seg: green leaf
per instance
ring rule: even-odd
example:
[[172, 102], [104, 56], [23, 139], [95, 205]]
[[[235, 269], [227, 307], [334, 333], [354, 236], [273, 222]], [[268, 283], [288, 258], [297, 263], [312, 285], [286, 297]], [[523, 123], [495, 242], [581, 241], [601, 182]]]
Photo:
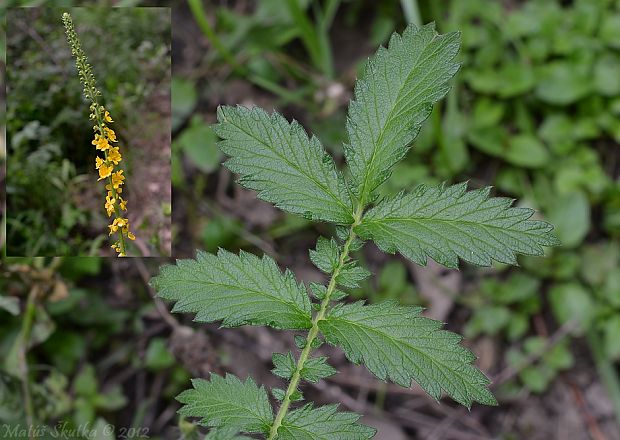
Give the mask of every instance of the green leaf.
[[198, 379], [192, 379], [193, 388], [182, 392], [176, 399], [185, 405], [179, 410], [179, 414], [190, 417], [201, 417], [200, 424], [205, 426], [235, 428], [239, 431], [251, 433], [268, 433], [273, 421], [273, 415], [266, 391], [263, 387], [258, 387], [250, 377], [244, 381], [228, 373], [225, 378], [212, 373], [210, 380]]
[[387, 49], [381, 47], [368, 62], [364, 73], [355, 85], [355, 100], [351, 102], [347, 122], [349, 145], [345, 145], [345, 154], [350, 170], [355, 192], [361, 200], [368, 201], [372, 191], [387, 179], [393, 165], [400, 161], [417, 135], [424, 120], [430, 115], [432, 104], [444, 97], [449, 89], [447, 82], [455, 74], [459, 67], [453, 60], [459, 50], [459, 33], [437, 35], [433, 23], [420, 27], [411, 24], [401, 35], [395, 33], [391, 38]]
[[[310, 291], [314, 297], [321, 301], [324, 299], [327, 292], [327, 287], [324, 285], [316, 283], [310, 283], [308, 287], [309, 287]], [[337, 289], [333, 289], [332, 294], [331, 292], [330, 300], [337, 301], [341, 300], [347, 296], [347, 293]]]
[[239, 174], [239, 183], [246, 187], [257, 191], [260, 198], [275, 204], [278, 208], [316, 220], [322, 220], [342, 224], [352, 224], [352, 201], [341, 173], [336, 169], [333, 159], [324, 149], [317, 138], [313, 136], [309, 138], [300, 124], [295, 121], [289, 124], [286, 119], [276, 112], [270, 115], [260, 108], [248, 109], [240, 106], [234, 107], [225, 106], [218, 108], [217, 114], [219, 123], [213, 130], [223, 139], [219, 144], [220, 149], [231, 158], [224, 164], [232, 171]]
[[562, 243], [562, 247], [571, 248], [578, 246], [585, 238], [590, 228], [591, 222], [590, 204], [586, 195], [580, 191], [568, 193], [567, 194], [557, 195], [551, 199], [547, 211], [547, 215], [549, 219], [555, 226], [555, 232]]
[[338, 275], [336, 279], [337, 284], [341, 285], [345, 287], [354, 289], [359, 287], [359, 282], [365, 279], [372, 274], [366, 269], [360, 266], [358, 266], [356, 261], [350, 261], [345, 263]]
[[226, 428], [219, 428], [210, 430], [209, 434], [203, 440], [251, 440], [249, 437], [238, 435], [238, 429], [225, 427]]
[[550, 104], [559, 105], [569, 105], [589, 94], [592, 89], [592, 80], [590, 70], [579, 64], [563, 61], [555, 61], [544, 66], [542, 77], [536, 90], [537, 96], [543, 101]]
[[573, 332], [580, 335], [588, 328], [595, 314], [595, 310], [596, 306], [589, 290], [577, 282], [568, 282], [554, 285], [549, 292], [549, 298], [552, 310], [556, 318], [560, 324], [564, 324], [570, 321], [576, 321], [580, 326]]
[[[324, 378], [336, 374], [337, 370], [328, 364], [327, 364], [327, 357], [319, 357], [307, 359], [301, 371], [301, 378], [309, 382], [315, 383]], [[277, 376], [288, 380], [292, 377], [296, 368], [296, 361], [292, 353], [289, 351], [286, 355], [278, 353], [273, 354], [272, 358], [275, 368], [271, 370], [273, 374]]]
[[306, 361], [301, 371], [301, 377], [305, 380], [312, 383], [317, 383], [323, 378], [332, 376], [337, 373], [336, 369], [327, 363], [327, 357], [317, 357], [315, 358], [311, 358]]
[[[283, 401], [286, 394], [286, 392], [284, 389], [276, 388], [272, 388], [271, 390], [273, 397], [279, 401]], [[299, 401], [304, 399], [303, 395], [299, 390], [295, 390], [290, 396], [290, 401], [292, 402]]]
[[314, 408], [310, 403], [287, 414], [278, 430], [278, 440], [361, 440], [370, 439], [375, 435], [376, 430], [370, 427], [357, 423], [360, 416], [354, 413], [346, 412], [337, 412], [337, 405], [330, 405]]
[[599, 30], [599, 34], [602, 41], [611, 47], [616, 49], [620, 49], [620, 12], [615, 14], [607, 14], [602, 18], [602, 22], [601, 26]]
[[325, 320], [319, 321], [319, 328], [328, 342], [341, 347], [349, 360], [357, 364], [362, 363], [375, 375], [382, 380], [390, 379], [401, 386], [410, 387], [413, 379], [432, 397], [439, 400], [442, 389], [458, 402], [468, 407], [475, 401], [489, 405], [496, 405], [495, 399], [487, 388], [490, 380], [472, 364], [476, 357], [468, 350], [460, 344], [461, 336], [441, 329], [442, 323], [420, 316], [422, 308], [401, 306], [395, 302], [389, 301], [374, 305], [366, 306], [359, 302], [349, 305], [337, 305], [329, 312]]
[[509, 264], [516, 264], [516, 254], [543, 255], [543, 246], [558, 245], [558, 240], [550, 233], [553, 228], [549, 223], [529, 219], [534, 213], [532, 209], [511, 207], [513, 200], [506, 198], [489, 198], [490, 187], [467, 191], [467, 183], [454, 185], [430, 187], [421, 184], [410, 194], [400, 194], [393, 198], [384, 200], [366, 214], [356, 231], [361, 237], [373, 239], [382, 250], [391, 253], [398, 252], [420, 265], [425, 265], [428, 257], [445, 266], [453, 268], [458, 267], [458, 257], [470, 263], [489, 267], [493, 260]]
[[603, 323], [604, 345], [606, 354], [609, 359], [616, 360], [620, 357], [620, 338], [617, 337], [620, 333], [620, 316], [615, 315], [610, 317], [607, 321]]
[[196, 312], [196, 321], [203, 322], [222, 321], [223, 326], [229, 327], [247, 324], [256, 325], [268, 325], [276, 328], [291, 329], [306, 329], [311, 327], [311, 313], [310, 302], [304, 287], [296, 281], [294, 275], [288, 270], [282, 273], [274, 260], [267, 256], [260, 258], [252, 254], [242, 251], [237, 255], [221, 249], [217, 255], [199, 252], [195, 260], [178, 260], [176, 265], [163, 266], [159, 275], [150, 282], [162, 298], [176, 301], [173, 312]]
[[327, 274], [332, 274], [339, 262], [340, 253], [338, 244], [333, 238], [329, 240], [323, 237], [319, 237], [316, 247], [316, 250], [309, 250], [311, 260], [316, 267]]
[[171, 84], [172, 108], [172, 128], [175, 129], [181, 125], [186, 117], [191, 113], [197, 102], [198, 96], [195, 85], [192, 81], [174, 75], [172, 79]]
[[179, 145], [188, 156], [192, 163], [202, 171], [208, 174], [218, 168], [220, 161], [221, 154], [216, 145], [216, 136], [211, 127], [205, 123], [200, 116], [194, 116], [188, 128], [181, 133], [177, 141]]
[[291, 378], [296, 368], [296, 362], [290, 350], [286, 355], [279, 353], [273, 353], [272, 360], [275, 367], [272, 371], [273, 374], [282, 378], [287, 379]]
[[170, 367], [175, 364], [175, 359], [168, 349], [165, 340], [158, 337], [151, 340], [147, 348], [145, 356], [144, 363], [147, 369], [155, 371], [160, 371]]
[[598, 59], [594, 68], [594, 86], [597, 92], [605, 96], [611, 97], [616, 96], [620, 93], [620, 75], [617, 74], [620, 70], [620, 58], [612, 54], [608, 54]]
[[550, 156], [545, 146], [534, 136], [530, 134], [519, 134], [510, 138], [509, 142], [509, 146], [505, 157], [507, 161], [515, 165], [527, 168], [538, 168], [544, 166], [549, 162]]

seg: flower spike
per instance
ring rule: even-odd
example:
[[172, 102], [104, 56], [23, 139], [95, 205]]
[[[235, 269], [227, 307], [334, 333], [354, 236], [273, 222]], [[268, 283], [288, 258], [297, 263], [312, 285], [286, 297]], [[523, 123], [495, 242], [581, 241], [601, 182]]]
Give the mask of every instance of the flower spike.
[[118, 240], [110, 247], [115, 250], [119, 256], [126, 256], [125, 238], [135, 241], [135, 235], [130, 231], [128, 219], [121, 216], [121, 211], [127, 211], [127, 201], [120, 197], [125, 179], [122, 169], [115, 170], [122, 160], [119, 146], [112, 145], [117, 142], [116, 133], [106, 125], [114, 122], [108, 110], [98, 102], [97, 97], [102, 94], [96, 87], [95, 77], [74, 28], [70, 14], [65, 12], [61, 17], [66, 30], [67, 39], [76, 62], [77, 71], [84, 88], [84, 96], [91, 101], [89, 118], [97, 123], [93, 127], [95, 134], [91, 144], [95, 146], [97, 151], [103, 152], [104, 157], [96, 156], [95, 167], [99, 175], [99, 180], [107, 180], [105, 187], [107, 193], [104, 206], [108, 217], [115, 216], [109, 227], [109, 235], [118, 234]]

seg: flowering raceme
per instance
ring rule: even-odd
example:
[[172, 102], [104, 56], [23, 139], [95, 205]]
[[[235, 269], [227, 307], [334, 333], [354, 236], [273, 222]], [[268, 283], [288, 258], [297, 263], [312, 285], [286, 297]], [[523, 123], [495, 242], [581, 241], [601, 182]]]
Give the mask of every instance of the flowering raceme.
[[104, 206], [108, 217], [114, 217], [109, 227], [109, 235], [117, 234], [119, 239], [110, 246], [121, 256], [126, 256], [126, 239], [135, 240], [135, 235], [130, 231], [129, 220], [123, 216], [122, 211], [127, 211], [127, 201], [121, 197], [125, 177], [122, 169], [115, 169], [122, 161], [120, 147], [116, 145], [117, 139], [114, 130], [107, 125], [114, 122], [110, 114], [103, 105], [99, 104], [97, 98], [102, 93], [96, 88], [95, 80], [91, 67], [82, 49], [70, 15], [65, 12], [62, 16], [62, 20], [66, 29], [67, 38], [75, 58], [79, 77], [84, 87], [84, 96], [91, 101], [90, 110], [90, 119], [97, 123], [93, 127], [95, 134], [91, 144], [104, 155], [95, 157], [95, 168], [98, 172], [100, 180], [107, 180], [105, 187], [107, 193]]

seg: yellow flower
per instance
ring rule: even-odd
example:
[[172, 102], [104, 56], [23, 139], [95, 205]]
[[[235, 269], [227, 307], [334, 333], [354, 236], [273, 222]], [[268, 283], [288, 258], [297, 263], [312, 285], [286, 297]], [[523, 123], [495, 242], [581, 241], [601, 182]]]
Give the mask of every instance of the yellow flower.
[[119, 151], [119, 147], [112, 147], [108, 150], [107, 159], [110, 161], [114, 163], [114, 165], [118, 165], [118, 163], [120, 163], [122, 159], [121, 155]]
[[105, 112], [104, 120], [107, 122], [114, 122], [111, 118], [109, 113], [110, 112], [106, 111]]
[[104, 126], [104, 130], [105, 134], [109, 140], [113, 142], [117, 142], [116, 136], [114, 131], [112, 129], [105, 127]]
[[107, 212], [108, 217], [110, 217], [113, 212], [114, 214], [116, 199], [108, 195], [106, 198], [105, 208]]
[[95, 139], [90, 143], [94, 145], [95, 145], [97, 149], [104, 151], [108, 149], [110, 146], [107, 139], [98, 134], [95, 134]]
[[122, 232], [122, 229], [128, 226], [128, 220], [124, 218], [115, 218], [112, 224], [108, 226], [110, 229], [110, 234], [108, 235], [111, 235], [119, 230], [119, 228], [120, 228]]
[[96, 158], [96, 169], [100, 169], [98, 168], [102, 167], [100, 166], [106, 162], [98, 156]]
[[118, 189], [122, 185], [125, 178], [122, 174], [124, 170], [120, 170], [112, 174], [112, 184], [114, 189]]
[[135, 241], [135, 235], [131, 232], [128, 231], [127, 236], [129, 239], [133, 241], [134, 239]]
[[119, 197], [119, 205], [120, 209], [125, 210], [126, 212], [127, 208], [126, 207], [127, 201], [125, 200], [121, 197]]
[[113, 166], [106, 163], [105, 163], [100, 166], [99, 170], [99, 174], [100, 178], [97, 180], [102, 180], [110, 176], [111, 175], [113, 170]]
[[[108, 192], [109, 195], [112, 195], [112, 186], [109, 184], [108, 183], [105, 187], [105, 188]], [[116, 187], [116, 193], [118, 194], [122, 193], [122, 187], [118, 187], [117, 189]]]

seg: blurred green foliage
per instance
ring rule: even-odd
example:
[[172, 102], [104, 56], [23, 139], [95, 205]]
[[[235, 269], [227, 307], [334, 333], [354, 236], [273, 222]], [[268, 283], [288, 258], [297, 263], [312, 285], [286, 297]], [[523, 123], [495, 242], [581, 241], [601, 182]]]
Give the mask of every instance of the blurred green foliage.
[[[49, 424], [49, 430], [43, 438], [54, 438], [53, 427], [70, 432], [82, 428], [81, 432], [67, 438], [94, 438], [90, 431], [97, 432], [97, 438], [108, 439], [116, 438], [110, 426], [117, 431], [123, 427], [141, 426], [139, 411], [122, 417], [129, 404], [129, 395], [123, 388], [124, 380], [109, 380], [121, 371], [142, 371], [150, 375], [159, 374], [168, 378], [162, 392], [169, 401], [181, 391], [189, 379], [189, 374], [172, 356], [166, 339], [159, 337], [146, 337], [142, 351], [135, 349], [141, 342], [130, 335], [143, 333], [154, 307], [144, 287], [134, 291], [132, 297], [115, 304], [111, 297], [104, 298], [103, 294], [111, 285], [92, 282], [98, 278], [109, 279], [109, 269], [99, 257], [51, 258], [5, 258], [0, 266], [0, 371], [0, 425], [25, 427], [27, 409], [23, 399], [24, 373], [29, 382], [34, 411], [34, 419], [37, 424]], [[34, 304], [30, 336], [24, 340], [24, 320], [30, 303]], [[143, 413], [158, 402], [146, 399], [141, 404]], [[24, 352], [29, 366], [25, 374], [20, 359]], [[143, 430], [133, 438], [155, 438]]]
[[[63, 10], [55, 8], [8, 9], [7, 48], [7, 85], [8, 89], [7, 116], [7, 251], [9, 255], [96, 255], [105, 237], [105, 215], [100, 202], [103, 193], [94, 186], [94, 148], [90, 148], [91, 133], [88, 115], [88, 106], [81, 94], [81, 87], [59, 17]], [[168, 45], [170, 32], [169, 16], [166, 9], [148, 8], [114, 9], [97, 7], [73, 8], [72, 13], [107, 106], [117, 121], [120, 129], [136, 124], [142, 116], [136, 112], [159, 82], [166, 78], [169, 67]], [[127, 166], [131, 167], [130, 153]]]

